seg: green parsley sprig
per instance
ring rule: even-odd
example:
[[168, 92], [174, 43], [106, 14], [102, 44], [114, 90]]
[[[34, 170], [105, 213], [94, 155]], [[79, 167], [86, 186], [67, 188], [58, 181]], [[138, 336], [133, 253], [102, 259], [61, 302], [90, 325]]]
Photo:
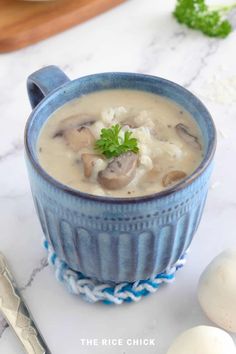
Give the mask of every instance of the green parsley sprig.
[[132, 131], [125, 131], [123, 139], [120, 135], [121, 127], [118, 123], [110, 128], [102, 128], [100, 135], [100, 139], [96, 141], [95, 145], [95, 149], [106, 157], [109, 158], [116, 157], [126, 152], [131, 151], [137, 154], [139, 150], [138, 146], [138, 142], [136, 138], [132, 137]]
[[211, 10], [206, 3], [205, 0], [177, 0], [177, 4], [175, 10], [173, 14], [179, 23], [184, 24], [193, 29], [196, 29], [201, 31], [205, 34], [211, 37], [219, 37], [223, 38], [227, 37], [232, 30], [232, 26], [229, 21], [225, 19], [225, 15], [234, 8], [236, 7], [236, 4], [220, 7], [214, 10]]

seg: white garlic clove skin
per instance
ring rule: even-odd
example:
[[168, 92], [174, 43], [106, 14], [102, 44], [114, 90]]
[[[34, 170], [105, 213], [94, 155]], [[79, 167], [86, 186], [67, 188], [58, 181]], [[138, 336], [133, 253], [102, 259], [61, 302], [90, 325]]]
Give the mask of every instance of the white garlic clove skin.
[[236, 333], [236, 249], [229, 249], [216, 256], [201, 275], [198, 287], [198, 296], [199, 302], [203, 310], [209, 319], [216, 324], [227, 331]]
[[234, 343], [232, 339], [229, 334], [222, 330], [218, 328], [209, 326], [197, 326], [186, 331], [176, 338], [174, 342], [169, 349], [166, 354], [236, 354], [236, 348]]

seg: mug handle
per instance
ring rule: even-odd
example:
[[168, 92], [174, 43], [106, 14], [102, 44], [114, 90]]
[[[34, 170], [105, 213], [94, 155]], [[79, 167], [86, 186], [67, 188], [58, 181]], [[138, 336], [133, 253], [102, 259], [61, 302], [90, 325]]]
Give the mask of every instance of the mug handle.
[[33, 73], [28, 77], [27, 82], [27, 89], [30, 102], [33, 109], [40, 103], [42, 99], [46, 96], [52, 91], [58, 88], [71, 80], [66, 75], [59, 67], [52, 65], [43, 68]]

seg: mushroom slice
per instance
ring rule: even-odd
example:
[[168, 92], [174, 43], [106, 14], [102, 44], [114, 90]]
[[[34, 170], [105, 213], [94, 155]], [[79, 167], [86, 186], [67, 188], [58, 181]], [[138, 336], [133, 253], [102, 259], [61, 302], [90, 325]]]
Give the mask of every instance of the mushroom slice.
[[126, 119], [122, 121], [122, 125], [124, 126], [128, 126], [131, 130], [132, 129], [138, 128], [138, 124], [134, 121], [135, 116], [128, 116], [130, 117], [126, 117]]
[[98, 173], [98, 181], [104, 188], [112, 190], [117, 190], [124, 187], [130, 183], [135, 176], [138, 159], [138, 155], [132, 152], [127, 152], [115, 158], [108, 164], [106, 168]]
[[79, 115], [74, 115], [62, 120], [59, 124], [58, 129], [53, 136], [53, 138], [63, 137], [65, 131], [74, 128], [84, 127], [88, 127], [90, 126], [96, 122], [96, 118], [90, 115], [86, 114], [77, 114]]
[[158, 178], [160, 175], [160, 170], [158, 170], [158, 169], [154, 167], [155, 168], [153, 168], [145, 173], [143, 180], [144, 182], [153, 183], [157, 182]]
[[172, 171], [168, 173], [163, 177], [162, 182], [162, 183], [164, 187], [168, 187], [175, 184], [186, 177], [188, 175], [185, 172], [178, 170], [174, 171]]
[[197, 149], [201, 150], [202, 148], [201, 144], [199, 142], [198, 138], [192, 134], [187, 126], [181, 123], [180, 123], [175, 126], [175, 128], [177, 133], [186, 143], [190, 145], [196, 149]]
[[52, 137], [53, 139], [61, 137], [63, 137], [64, 133], [64, 131], [62, 130], [57, 130], [53, 135]]
[[81, 156], [83, 162], [84, 170], [84, 176], [88, 178], [89, 177], [92, 175], [93, 168], [97, 160], [102, 158], [101, 155], [88, 153], [83, 153]]
[[77, 152], [83, 148], [85, 148], [91, 146], [95, 143], [95, 138], [93, 134], [91, 132], [89, 128], [85, 127], [80, 127], [78, 128], [72, 128], [65, 131], [63, 135], [65, 139], [68, 146], [75, 152]]
[[62, 120], [59, 125], [59, 127], [61, 130], [65, 130], [69, 128], [71, 128], [83, 126], [91, 126], [96, 120], [96, 118], [88, 114], [84, 114], [86, 113], [82, 114], [74, 115]]

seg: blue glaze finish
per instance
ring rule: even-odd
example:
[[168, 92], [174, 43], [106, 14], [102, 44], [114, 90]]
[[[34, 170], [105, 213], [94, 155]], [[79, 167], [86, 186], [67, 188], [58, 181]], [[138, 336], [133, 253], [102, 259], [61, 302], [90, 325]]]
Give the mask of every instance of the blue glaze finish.
[[[209, 180], [212, 170], [212, 160], [215, 152], [216, 138], [215, 128], [209, 113], [200, 101], [187, 90], [169, 81], [151, 76], [128, 73], [106, 73], [93, 75], [70, 81], [57, 67], [49, 67], [40, 70], [30, 76], [28, 83], [28, 91], [33, 107], [45, 94], [49, 94], [36, 107], [28, 120], [25, 133], [26, 160], [33, 198], [43, 231], [47, 239], [51, 244], [57, 255], [73, 269], [81, 272], [87, 276], [103, 281], [120, 282], [126, 281], [130, 282], [148, 278], [162, 272], [173, 265], [188, 248], [200, 222], [209, 186]], [[67, 102], [84, 94], [100, 90], [119, 88], [136, 89], [155, 93], [170, 98], [181, 105], [190, 112], [198, 123], [203, 133], [205, 148], [203, 161], [197, 170], [182, 182], [166, 191], [142, 197], [130, 198], [116, 198], [95, 196], [80, 192], [62, 184], [48, 175], [38, 164], [36, 144], [42, 125], [55, 110]], [[56, 83], [63, 84], [55, 90]]]
[[33, 109], [38, 105], [43, 98], [54, 90], [71, 80], [57, 67], [52, 65], [39, 70], [28, 77], [27, 84], [27, 88], [31, 105]]

